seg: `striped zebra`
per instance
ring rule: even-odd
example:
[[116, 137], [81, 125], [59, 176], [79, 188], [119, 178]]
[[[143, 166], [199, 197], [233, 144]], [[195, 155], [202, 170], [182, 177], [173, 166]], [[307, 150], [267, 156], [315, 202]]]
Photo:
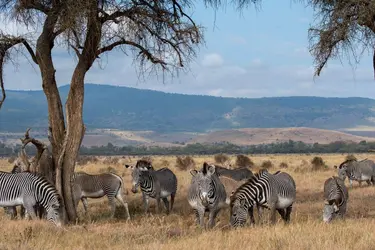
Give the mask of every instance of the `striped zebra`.
[[111, 216], [113, 219], [116, 209], [115, 198], [124, 206], [127, 217], [127, 220], [130, 220], [130, 216], [127, 202], [123, 200], [122, 192], [123, 182], [121, 177], [113, 173], [105, 173], [97, 175], [93, 175], [82, 172], [76, 172], [73, 176], [73, 195], [76, 208], [81, 200], [85, 211], [87, 214], [88, 203], [86, 198], [100, 198], [104, 196], [107, 196], [109, 203], [111, 207]]
[[346, 212], [348, 197], [349, 199], [348, 191], [344, 183], [344, 181], [337, 177], [332, 176], [325, 181], [324, 186], [324, 197], [325, 201], [324, 204], [323, 217], [323, 221], [328, 223], [329, 222], [337, 217], [340, 218], [344, 218]]
[[[168, 168], [163, 168], [155, 170], [150, 162], [145, 160], [138, 160], [135, 167], [129, 165], [125, 165], [126, 168], [130, 168], [132, 171], [132, 187], [131, 191], [134, 193], [138, 193], [138, 188], [139, 186], [142, 192], [145, 213], [147, 213], [149, 208], [149, 197], [156, 199], [157, 205], [157, 211], [159, 214], [160, 208], [160, 199], [163, 200], [166, 210], [166, 212], [168, 215], [173, 208], [175, 196], [177, 191], [177, 178], [175, 174]], [[169, 205], [168, 196], [170, 196], [170, 203]]]
[[226, 191], [217, 174], [216, 169], [214, 165], [210, 165], [204, 162], [202, 169], [198, 171], [196, 170], [191, 170], [192, 180], [188, 192], [188, 201], [190, 205], [194, 210], [196, 215], [197, 223], [202, 227], [204, 227], [204, 216], [205, 212], [209, 212], [209, 220], [208, 225], [211, 229], [215, 224], [215, 219], [220, 210], [226, 205]]
[[28, 214], [32, 219], [36, 219], [35, 206], [39, 204], [47, 211], [47, 220], [52, 221], [55, 225], [60, 226], [62, 225], [61, 217], [62, 201], [55, 187], [46, 179], [40, 175], [27, 172], [17, 173], [13, 174], [5, 172], [0, 172], [0, 207], [13, 207], [19, 205], [24, 206]]
[[350, 185], [351, 188], [353, 180], [358, 181], [360, 187], [362, 183], [364, 181], [366, 181], [368, 185], [374, 184], [375, 186], [375, 163], [371, 160], [366, 159], [361, 161], [351, 160], [347, 160], [343, 162], [338, 166], [340, 167], [334, 166], [338, 171], [338, 177], [344, 181], [345, 181], [346, 177], [348, 177]]
[[[11, 219], [15, 219], [17, 216], [17, 210], [16, 206], [13, 206], [9, 207], [4, 207], [5, 213], [9, 215], [10, 215]], [[21, 167], [16, 164], [15, 164], [13, 168], [10, 173], [14, 174], [17, 173], [21, 173], [22, 171]], [[24, 208], [25, 207], [21, 206], [21, 215], [24, 215]]]
[[290, 215], [292, 210], [292, 206], [295, 201], [296, 195], [296, 186], [292, 177], [287, 173], [278, 171], [273, 174], [269, 173], [266, 169], [261, 170], [245, 183], [238, 188], [232, 195], [230, 201], [230, 222], [233, 227], [242, 226], [246, 223], [247, 218], [247, 214], [249, 214], [252, 223], [254, 223], [253, 210], [254, 206], [257, 206], [258, 210], [259, 220], [261, 220], [263, 207], [267, 208], [271, 210], [271, 222], [273, 225], [276, 221], [276, 210], [278, 211], [282, 218], [287, 224], [290, 220]]

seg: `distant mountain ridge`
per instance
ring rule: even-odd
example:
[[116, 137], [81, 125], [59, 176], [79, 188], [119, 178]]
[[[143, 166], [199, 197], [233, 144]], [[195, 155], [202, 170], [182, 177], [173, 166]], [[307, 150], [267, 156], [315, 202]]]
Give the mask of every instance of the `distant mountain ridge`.
[[[156, 91], [106, 85], [85, 84], [84, 121], [88, 129], [97, 129], [106, 128], [133, 131], [180, 132], [206, 132], [220, 130], [247, 128], [271, 128], [304, 127], [337, 130], [362, 126], [375, 126], [375, 100], [367, 98], [357, 98], [289, 97], [255, 98], [229, 98], [165, 93]], [[6, 100], [0, 113], [0, 132], [22, 132], [28, 127], [32, 127], [34, 131], [39, 129], [43, 130], [48, 126], [46, 97], [42, 91], [8, 91]], [[70, 86], [59, 87], [64, 104]]]

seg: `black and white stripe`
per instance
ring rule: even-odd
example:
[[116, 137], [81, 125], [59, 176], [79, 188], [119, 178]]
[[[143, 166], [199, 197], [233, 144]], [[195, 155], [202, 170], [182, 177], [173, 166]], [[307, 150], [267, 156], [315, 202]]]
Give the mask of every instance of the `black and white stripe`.
[[0, 172], [0, 206], [5, 207], [11, 207], [19, 205], [24, 206], [27, 212], [32, 218], [36, 218], [34, 207], [39, 204], [41, 206], [47, 211], [47, 220], [54, 222], [57, 226], [61, 225], [60, 215], [61, 211], [61, 199], [55, 187], [43, 177], [37, 174], [26, 172], [12, 174], [4, 172]]
[[84, 172], [76, 172], [73, 176], [73, 194], [76, 208], [80, 200], [83, 202], [84, 209], [87, 214], [88, 205], [87, 198], [99, 198], [107, 196], [109, 203], [111, 207], [111, 217], [114, 217], [116, 207], [115, 200], [116, 199], [123, 205], [127, 214], [127, 218], [129, 221], [130, 217], [127, 201], [123, 199], [122, 193], [123, 181], [121, 177], [113, 173], [106, 173], [95, 175], [88, 174]]
[[[168, 168], [163, 168], [156, 170], [152, 166], [151, 162], [144, 160], [138, 160], [135, 167], [127, 165], [124, 166], [127, 168], [131, 168], [132, 172], [132, 192], [137, 193], [139, 186], [142, 192], [144, 208], [145, 213], [147, 213], [149, 208], [149, 198], [156, 199], [157, 205], [157, 210], [160, 211], [160, 200], [163, 200], [166, 209], [166, 213], [169, 214], [173, 207], [175, 197], [177, 190], [177, 178], [175, 174]], [[170, 203], [169, 205], [168, 196], [170, 196]]]
[[344, 218], [346, 212], [348, 197], [349, 199], [348, 191], [344, 183], [344, 181], [337, 177], [334, 176], [327, 179], [324, 184], [324, 197], [325, 201], [323, 213], [323, 222], [329, 222], [337, 217], [340, 218]]
[[230, 221], [232, 226], [243, 226], [247, 219], [247, 215], [249, 214], [252, 223], [254, 223], [253, 210], [254, 206], [258, 207], [259, 220], [262, 216], [262, 208], [267, 208], [271, 210], [271, 222], [275, 224], [276, 218], [276, 210], [277, 210], [285, 222], [289, 222], [293, 204], [296, 196], [296, 186], [292, 177], [287, 173], [278, 171], [274, 174], [269, 173], [267, 170], [261, 170], [235, 191], [232, 195], [230, 201], [231, 216]]
[[204, 216], [205, 212], [209, 212], [209, 227], [212, 228], [215, 224], [215, 219], [221, 208], [225, 206], [226, 196], [225, 189], [218, 176], [214, 165], [209, 165], [205, 162], [201, 170], [192, 170], [191, 173], [193, 177], [188, 192], [188, 201], [190, 205], [194, 210], [196, 215], [197, 223], [204, 227]]
[[345, 181], [346, 177], [348, 177], [350, 185], [351, 188], [353, 180], [358, 181], [360, 186], [363, 181], [366, 181], [368, 185], [372, 185], [371, 184], [375, 185], [375, 163], [371, 160], [365, 159], [361, 161], [351, 160], [347, 160], [343, 162], [338, 166], [340, 167], [335, 166], [338, 170], [338, 177], [344, 181]]

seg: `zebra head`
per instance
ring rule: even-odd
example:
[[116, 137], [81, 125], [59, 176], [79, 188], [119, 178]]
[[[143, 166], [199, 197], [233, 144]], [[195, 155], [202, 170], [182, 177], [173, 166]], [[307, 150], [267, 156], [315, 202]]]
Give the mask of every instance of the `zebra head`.
[[153, 170], [153, 168], [150, 162], [145, 160], [138, 160], [135, 167], [134, 166], [126, 165], [125, 166], [126, 168], [130, 168], [132, 170], [131, 174], [132, 178], [132, 187], [131, 191], [134, 193], [137, 193], [138, 191], [138, 187], [139, 187], [142, 174], [146, 171]]
[[46, 208], [47, 215], [46, 216], [47, 220], [55, 224], [56, 226], [61, 227], [62, 225], [62, 221], [63, 221], [61, 216], [63, 207], [62, 204], [62, 200], [59, 194], [56, 193], [50, 200]]
[[344, 181], [345, 181], [345, 180], [348, 175], [348, 171], [347, 173], [348, 167], [348, 165], [354, 160], [347, 160], [345, 161], [338, 166], [340, 167], [334, 166], [338, 171], [338, 177]]
[[213, 176], [216, 175], [215, 169], [215, 165], [210, 165], [205, 162], [204, 161], [203, 168], [199, 171], [195, 170], [191, 170], [190, 173], [191, 173], [193, 177], [192, 181], [195, 183], [198, 193], [198, 195], [200, 199], [203, 206], [207, 207], [208, 205], [213, 203], [215, 198], [215, 192], [216, 188], [214, 183]]
[[245, 198], [237, 197], [239, 198], [232, 198], [234, 194], [231, 196], [230, 203], [230, 222], [231, 226], [235, 227], [244, 226], [246, 222], [247, 218], [249, 204], [247, 203]]
[[335, 217], [339, 215], [339, 209], [336, 204], [332, 203], [328, 202], [330, 201], [325, 201], [324, 205], [323, 214], [323, 221], [326, 223], [328, 223], [332, 221]]

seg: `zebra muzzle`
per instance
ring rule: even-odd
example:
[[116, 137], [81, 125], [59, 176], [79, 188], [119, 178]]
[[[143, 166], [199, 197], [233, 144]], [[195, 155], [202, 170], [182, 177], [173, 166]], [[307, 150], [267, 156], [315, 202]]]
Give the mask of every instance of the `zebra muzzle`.
[[132, 187], [131, 191], [134, 193], [137, 193], [137, 188], [136, 187]]

